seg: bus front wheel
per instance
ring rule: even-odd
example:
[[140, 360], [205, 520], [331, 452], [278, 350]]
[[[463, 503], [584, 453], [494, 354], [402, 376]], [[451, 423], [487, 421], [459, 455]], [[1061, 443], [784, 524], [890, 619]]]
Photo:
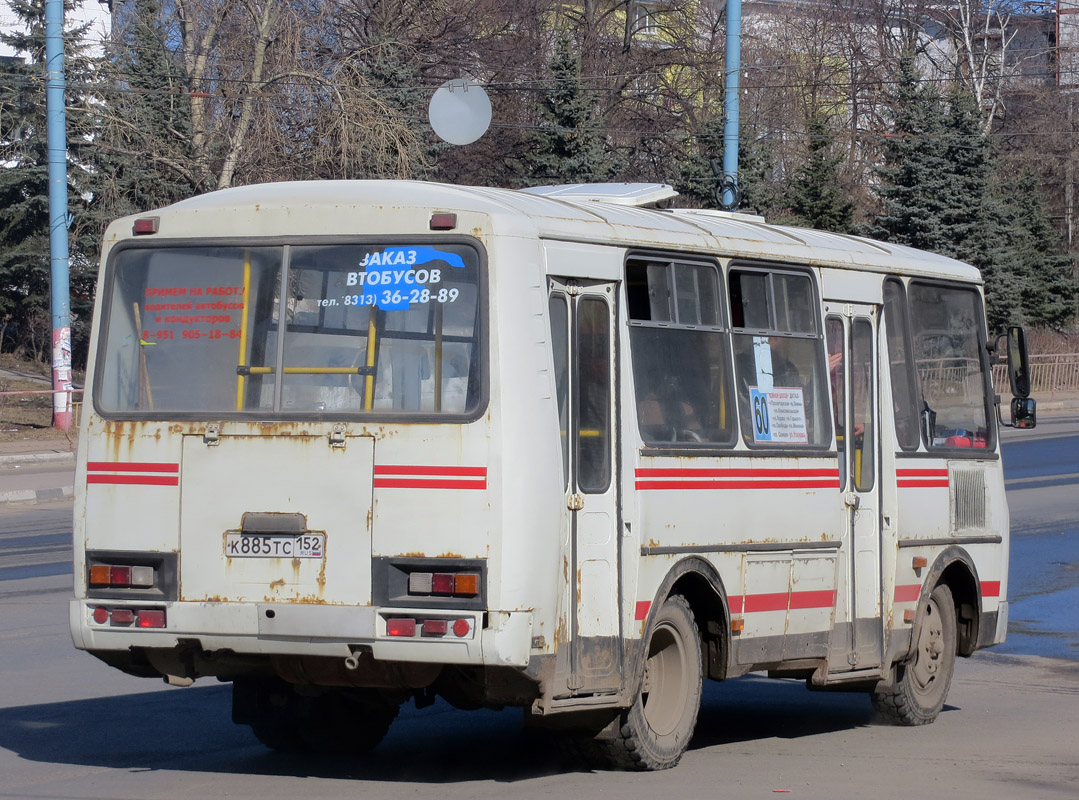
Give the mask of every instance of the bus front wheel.
[[890, 722], [903, 725], [921, 725], [933, 722], [941, 711], [949, 690], [957, 655], [957, 622], [953, 596], [948, 586], [942, 584], [935, 587], [920, 609], [921, 621], [913, 657], [907, 662], [896, 666], [896, 679], [892, 687], [872, 693], [873, 707]]

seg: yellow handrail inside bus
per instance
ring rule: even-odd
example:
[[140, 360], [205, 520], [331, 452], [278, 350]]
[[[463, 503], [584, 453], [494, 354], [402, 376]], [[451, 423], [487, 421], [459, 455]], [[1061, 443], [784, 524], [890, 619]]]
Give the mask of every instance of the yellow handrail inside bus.
[[374, 371], [376, 352], [376, 326], [375, 322], [376, 316], [375, 310], [371, 308], [370, 312], [366, 359], [366, 366], [368, 370], [365, 378], [364, 405], [365, 410], [369, 411], [373, 409], [374, 380], [375, 378]]
[[250, 284], [250, 252], [246, 249], [244, 255], [243, 280], [243, 287], [239, 349], [236, 406], [236, 410], [243, 410], [243, 400], [246, 377], [240, 370], [246, 364], [248, 316], [248, 300]]
[[[283, 367], [282, 374], [342, 375], [366, 374], [367, 367], [299, 367]], [[237, 368], [238, 375], [266, 375], [275, 374], [276, 368], [268, 366], [241, 366]]]

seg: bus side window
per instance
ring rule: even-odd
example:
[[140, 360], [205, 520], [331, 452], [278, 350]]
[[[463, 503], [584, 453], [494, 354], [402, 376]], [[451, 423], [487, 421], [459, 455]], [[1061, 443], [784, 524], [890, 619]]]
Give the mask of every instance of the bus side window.
[[610, 330], [610, 317], [607, 303], [591, 296], [578, 301], [576, 317], [577, 384], [576, 397], [579, 405], [574, 439], [577, 447], [577, 484], [581, 491], [588, 493], [602, 493], [609, 487], [611, 476], [611, 439]]
[[553, 352], [555, 386], [561, 445], [563, 482], [568, 486], [569, 474], [569, 440], [568, 436], [569, 418], [569, 351], [568, 308], [564, 296], [552, 295], [549, 300], [552, 348]]
[[884, 319], [886, 328], [887, 344], [896, 437], [900, 447], [905, 450], [917, 449], [919, 440], [918, 417], [911, 366], [913, 362], [908, 329], [905, 292], [902, 284], [898, 279], [890, 278], [884, 282]]
[[828, 447], [831, 437], [826, 385], [825, 349], [817, 320], [818, 306], [810, 276], [804, 273], [745, 268], [731, 270], [729, 281], [734, 355], [743, 438], [749, 446], [774, 447]]
[[833, 422], [835, 429], [839, 462], [841, 489], [845, 489], [846, 479], [846, 435], [845, 431], [846, 409], [846, 363], [844, 347], [844, 332], [841, 318], [834, 316], [828, 316], [825, 322], [830, 384], [832, 399]]
[[977, 291], [970, 287], [947, 286], [913, 280], [910, 286], [911, 326], [914, 360], [918, 371], [922, 412], [921, 428], [928, 448], [960, 448], [985, 449], [993, 445], [989, 423], [988, 375], [984, 342], [982, 335], [984, 314]]
[[876, 433], [874, 425], [874, 380], [873, 360], [874, 338], [872, 324], [866, 319], [855, 319], [852, 325], [850, 362], [851, 378], [851, 392], [850, 401], [852, 417], [851, 434], [853, 438], [852, 456], [854, 489], [866, 492], [874, 487], [876, 471], [875, 459], [876, 447]]
[[626, 267], [626, 287], [630, 326], [629, 334], [639, 431], [645, 444], [730, 444], [733, 436], [733, 418], [726, 330], [723, 324], [720, 296], [721, 280], [717, 266], [710, 262], [692, 262], [641, 258], [628, 261]]

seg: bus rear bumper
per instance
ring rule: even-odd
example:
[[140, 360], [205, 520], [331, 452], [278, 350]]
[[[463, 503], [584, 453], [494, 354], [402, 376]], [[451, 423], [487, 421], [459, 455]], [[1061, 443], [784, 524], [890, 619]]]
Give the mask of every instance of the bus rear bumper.
[[[146, 606], [114, 601], [75, 599], [69, 605], [70, 628], [75, 648], [91, 651], [126, 651], [132, 648], [174, 648], [196, 642], [203, 651], [229, 651], [242, 655], [262, 656], [281, 655], [347, 657], [360, 650], [370, 652], [376, 660], [526, 667], [530, 653], [532, 614], [527, 611], [498, 612], [428, 610], [279, 603], [199, 602], [176, 602], [152, 604], [154, 610], [164, 610], [165, 628], [139, 628], [139, 609]], [[125, 621], [133, 610], [136, 622], [113, 622], [117, 609]]]

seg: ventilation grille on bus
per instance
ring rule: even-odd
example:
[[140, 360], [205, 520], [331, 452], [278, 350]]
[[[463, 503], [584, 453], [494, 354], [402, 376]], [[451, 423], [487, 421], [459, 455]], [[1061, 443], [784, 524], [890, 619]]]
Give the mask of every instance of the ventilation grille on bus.
[[984, 529], [986, 524], [986, 503], [984, 470], [964, 468], [959, 469], [953, 468], [950, 472], [949, 481], [953, 531], [961, 531], [967, 529]]

